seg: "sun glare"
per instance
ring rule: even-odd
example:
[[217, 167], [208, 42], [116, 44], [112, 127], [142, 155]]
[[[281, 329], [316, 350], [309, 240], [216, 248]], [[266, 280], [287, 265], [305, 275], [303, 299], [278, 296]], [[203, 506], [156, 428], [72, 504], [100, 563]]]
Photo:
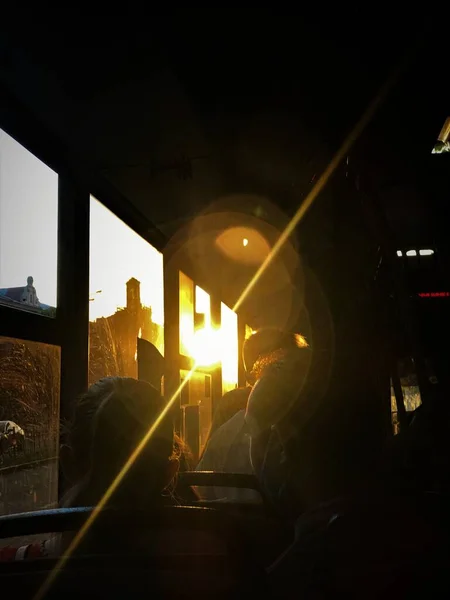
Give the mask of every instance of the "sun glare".
[[[227, 307], [230, 315], [234, 313], [233, 321], [237, 319], [236, 312], [251, 292], [262, 275], [286, 242], [337, 168], [370, 121], [392, 86], [396, 82], [400, 72], [400, 67], [405, 67], [403, 62], [393, 73], [370, 104], [321, 175], [261, 265], [240, 295], [232, 310]], [[172, 395], [161, 413], [132, 453], [87, 520], [74, 537], [63, 555], [58, 559], [57, 563], [41, 584], [34, 596], [34, 600], [39, 600], [43, 599], [51, 587], [55, 579], [61, 571], [91, 526], [110, 499], [154, 433], [164, 417], [176, 402], [183, 388], [187, 385], [195, 370], [195, 364], [178, 388]], [[222, 302], [222, 330], [227, 329], [223, 315], [227, 313]], [[237, 336], [232, 335], [236, 339], [235, 343], [237, 347]], [[236, 360], [236, 372], [238, 367]], [[180, 291], [182, 290], [180, 280]]]
[[198, 366], [203, 367], [211, 367], [217, 364], [221, 361], [221, 331], [210, 327], [206, 327], [196, 331], [193, 336], [190, 348], [190, 354]]
[[[370, 104], [321, 175], [265, 259], [240, 295], [232, 310], [226, 307], [235, 317], [237, 326], [237, 310], [253, 290], [259, 279], [282, 248], [337, 168], [366, 127], [389, 91], [396, 81], [406, 61], [402, 61], [399, 67], [397, 67]], [[161, 413], [132, 453], [87, 520], [74, 537], [63, 555], [58, 559], [57, 563], [46, 577], [34, 596], [34, 600], [39, 600], [43, 599], [51, 587], [55, 579], [61, 571], [85, 535], [118, 487], [168, 412], [176, 402], [182, 390], [189, 382], [196, 367], [195, 362], [193, 367], [178, 388], [172, 395]], [[222, 326], [223, 330], [227, 329], [223, 315], [225, 306], [222, 302]], [[237, 347], [237, 334], [235, 338]], [[236, 360], [236, 372], [238, 367]]]

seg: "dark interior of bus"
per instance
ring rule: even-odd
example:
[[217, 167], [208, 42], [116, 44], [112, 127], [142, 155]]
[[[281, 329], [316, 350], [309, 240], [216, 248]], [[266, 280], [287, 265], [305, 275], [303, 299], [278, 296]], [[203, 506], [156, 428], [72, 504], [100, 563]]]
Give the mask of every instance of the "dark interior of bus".
[[20, 598], [138, 597], [187, 598], [400, 598], [447, 597], [450, 562], [449, 258], [448, 213], [450, 170], [450, 118], [445, 17], [427, 13], [373, 14], [300, 15], [282, 9], [217, 7], [161, 10], [157, 16], [137, 11], [48, 13], [43, 7], [6, 11], [0, 30], [0, 586]]

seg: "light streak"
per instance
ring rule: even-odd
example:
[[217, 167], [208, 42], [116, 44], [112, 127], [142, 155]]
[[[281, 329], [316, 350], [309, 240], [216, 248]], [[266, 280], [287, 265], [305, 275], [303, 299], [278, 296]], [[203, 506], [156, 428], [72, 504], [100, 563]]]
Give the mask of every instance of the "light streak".
[[190, 379], [196, 368], [195, 364], [182, 382], [171, 398], [123, 466], [98, 503], [93, 510], [89, 517], [76, 534], [67, 548], [34, 596], [34, 600], [42, 600], [50, 589], [56, 578], [60, 570], [63, 569], [68, 560], [72, 555], [86, 534], [108, 502], [154, 433], [171, 408], [178, 396]]
[[379, 106], [385, 98], [390, 89], [397, 79], [400, 66], [388, 79], [374, 98], [352, 130], [346, 138], [318, 180], [285, 228], [267, 256], [250, 281], [247, 285], [234, 305], [233, 310], [237, 311], [253, 289], [261, 277], [279, 253], [289, 238], [317, 197], [323, 189], [338, 166], [344, 159], [355, 142], [359, 137], [372, 118]]
[[[329, 179], [372, 118], [377, 109], [397, 79], [399, 72], [398, 67], [382, 87], [345, 140], [327, 167], [282, 233], [266, 258], [239, 297], [233, 309], [236, 312], [253, 289], [264, 272], [278, 254], [294, 230], [325, 186]], [[162, 420], [167, 414], [182, 390], [194, 373], [196, 366], [195, 364], [168, 402], [160, 414], [124, 465], [99, 502], [89, 517], [77, 533], [68, 547], [35, 595], [33, 600], [42, 600], [55, 580], [58, 573], [64, 566], [109, 500], [156, 430]]]

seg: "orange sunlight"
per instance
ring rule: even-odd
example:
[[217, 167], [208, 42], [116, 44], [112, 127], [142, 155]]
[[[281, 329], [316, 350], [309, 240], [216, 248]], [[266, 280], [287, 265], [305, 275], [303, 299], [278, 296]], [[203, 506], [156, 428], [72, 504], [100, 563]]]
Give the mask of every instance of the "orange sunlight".
[[[397, 68], [369, 105], [358, 122], [349, 134], [323, 173], [296, 212], [267, 257], [245, 288], [236, 302], [234, 309], [235, 312], [245, 299], [251, 292], [259, 279], [274, 258], [284, 245], [295, 228], [302, 219], [320, 192], [325, 186], [329, 179], [372, 118], [384, 98], [397, 78], [399, 70]], [[59, 560], [38, 590], [34, 597], [37, 600], [43, 599], [60, 571], [64, 566], [84, 536], [115, 491], [165, 416], [178, 399], [183, 388], [189, 381], [197, 366], [195, 363], [188, 375], [170, 398], [163, 410], [124, 465], [86, 522], [77, 533], [63, 556]], [[229, 318], [234, 321], [229, 315], [233, 312], [222, 304], [222, 327], [226, 329], [226, 322]], [[181, 280], [180, 282], [180, 314], [181, 310]], [[102, 238], [103, 234], [98, 237], [99, 246]], [[224, 318], [224, 313], [228, 315]]]

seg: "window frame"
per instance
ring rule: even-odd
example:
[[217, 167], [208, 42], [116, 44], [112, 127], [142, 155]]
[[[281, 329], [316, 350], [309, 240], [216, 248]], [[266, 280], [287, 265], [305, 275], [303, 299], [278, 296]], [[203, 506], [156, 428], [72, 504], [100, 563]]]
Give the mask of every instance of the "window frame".
[[70, 418], [72, 399], [86, 389], [88, 380], [89, 307], [89, 237], [90, 195], [94, 196], [108, 209], [161, 253], [166, 242], [163, 234], [102, 176], [80, 158], [68, 152], [60, 140], [39, 123], [26, 107], [22, 105], [3, 87], [0, 104], [0, 127], [17, 142], [58, 174], [57, 294], [56, 316], [51, 318], [0, 304], [0, 335], [15, 338], [59, 346], [61, 350], [60, 415], [62, 420]]
[[[58, 174], [57, 294], [56, 316], [52, 318], [0, 304], [0, 336], [53, 345], [60, 348], [60, 418], [62, 422], [71, 418], [74, 398], [87, 389], [89, 352], [89, 300], [90, 199], [92, 195], [124, 223], [163, 255], [164, 299], [164, 340], [166, 365], [165, 388], [166, 397], [170, 399], [177, 393], [181, 368], [191, 368], [193, 361], [179, 353], [179, 270], [185, 273], [211, 297], [211, 319], [218, 328], [221, 323], [221, 296], [195, 269], [188, 257], [174, 257], [166, 236], [153, 224], [92, 165], [86, 163], [81, 156], [69, 151], [63, 142], [40, 122], [29, 109], [19, 102], [6, 88], [0, 84], [0, 127], [31, 153]], [[211, 384], [212, 407], [214, 411], [222, 394], [222, 369], [217, 367], [212, 373]], [[246, 322], [238, 310], [239, 385], [245, 385], [245, 375], [241, 358]], [[59, 498], [64, 491], [64, 474], [59, 472]], [[176, 410], [181, 404], [174, 401], [175, 424], [177, 419]], [[65, 440], [60, 426], [60, 443]]]
[[[2, 86], [0, 97], [0, 127], [18, 143], [58, 174], [57, 288], [56, 316], [52, 318], [0, 304], [0, 335], [21, 340], [49, 344], [60, 348], [60, 387], [59, 412], [61, 423], [71, 418], [74, 398], [87, 389], [88, 382], [89, 336], [89, 270], [90, 195], [94, 196], [126, 224], [159, 251], [162, 252], [165, 240], [163, 235], [120, 194], [113, 186], [79, 158], [70, 154], [58, 138], [41, 125], [35, 117]], [[64, 491], [64, 474], [59, 470], [59, 498]], [[59, 431], [60, 442], [64, 442], [64, 435], [60, 426]]]

